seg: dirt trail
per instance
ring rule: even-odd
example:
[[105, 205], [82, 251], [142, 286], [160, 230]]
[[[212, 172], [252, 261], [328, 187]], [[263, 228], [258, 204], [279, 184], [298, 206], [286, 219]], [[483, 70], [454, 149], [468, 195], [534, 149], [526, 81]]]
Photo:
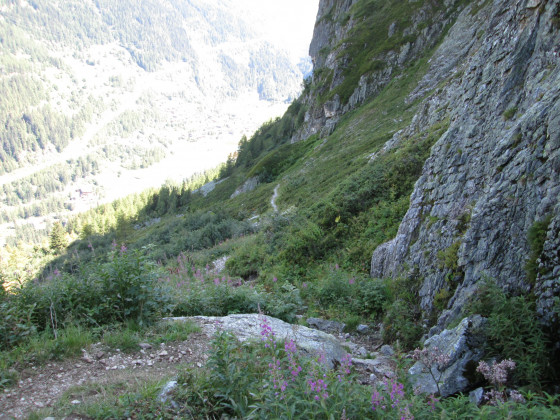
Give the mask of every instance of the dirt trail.
[[98, 344], [93, 346], [80, 358], [48, 363], [42, 366], [27, 365], [21, 369], [19, 383], [0, 395], [0, 420], [27, 418], [31, 412], [52, 406], [62, 397], [64, 393], [74, 387], [69, 399], [76, 405], [93, 400], [100, 396], [102, 387], [76, 388], [77, 387], [92, 384], [116, 385], [138, 381], [155, 380], [173, 377], [177, 372], [179, 365], [192, 365], [200, 368], [206, 361], [209, 348], [210, 338], [203, 333], [192, 333], [187, 341], [165, 344], [126, 354], [115, 351], [110, 352], [104, 349]]

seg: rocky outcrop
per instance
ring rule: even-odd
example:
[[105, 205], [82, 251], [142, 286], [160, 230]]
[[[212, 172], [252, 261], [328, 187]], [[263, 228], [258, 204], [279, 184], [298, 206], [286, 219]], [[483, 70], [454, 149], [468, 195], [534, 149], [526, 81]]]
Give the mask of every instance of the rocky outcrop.
[[[321, 0], [312, 42], [309, 51], [314, 65], [313, 78], [314, 89], [302, 98], [308, 109], [303, 127], [292, 137], [292, 142], [303, 140], [315, 134], [326, 136], [333, 132], [341, 116], [354, 109], [378, 93], [405, 68], [423, 55], [440, 41], [448, 26], [455, 21], [463, 6], [458, 0], [445, 0], [443, 4], [434, 5], [432, 2], [410, 1], [411, 16], [407, 25], [384, 17], [380, 21], [376, 21], [375, 25], [387, 25], [386, 37], [396, 42], [389, 42], [385, 39], [377, 39], [375, 43], [393, 45], [379, 51], [376, 56], [367, 59], [365, 63], [359, 61], [351, 48], [355, 41], [356, 32], [373, 30], [365, 21], [370, 12], [359, 9], [365, 5], [357, 0]], [[351, 89], [351, 94], [344, 98], [337, 94], [327, 96], [326, 92], [334, 91], [341, 85], [348, 82], [348, 68], [364, 67], [369, 68], [347, 89]], [[379, 16], [385, 15], [378, 11]]]
[[[409, 370], [409, 375], [414, 389], [421, 393], [438, 394], [438, 385], [442, 396], [448, 396], [468, 389], [469, 383], [467, 372], [470, 368], [472, 376], [476, 368], [476, 364], [481, 358], [483, 354], [480, 349], [484, 339], [480, 333], [486, 319], [478, 316], [463, 319], [456, 328], [447, 330], [426, 340], [423, 348], [434, 354], [443, 354], [447, 362], [444, 366], [439, 366], [435, 363], [431, 367], [418, 360]], [[432, 375], [427, 369], [432, 368]], [[435, 380], [439, 380], [437, 386]]]
[[541, 269], [535, 287], [543, 320], [553, 322], [550, 310], [559, 294], [558, 217], [560, 206], [560, 40], [558, 26], [559, 0], [541, 1], [502, 0], [489, 3], [480, 9], [474, 3], [463, 11], [431, 59], [431, 68], [408, 100], [413, 101], [428, 92], [433, 92], [423, 103], [408, 130], [426, 129], [439, 120], [449, 118], [449, 128], [436, 143], [411, 196], [410, 207], [401, 224], [397, 236], [391, 241], [380, 246], [373, 254], [371, 275], [378, 277], [416, 274], [423, 278], [420, 294], [423, 309], [430, 311], [436, 292], [447, 288], [452, 296], [445, 311], [439, 320], [439, 330], [457, 316], [482, 279], [493, 278], [505, 289], [527, 292], [534, 286], [526, 279], [525, 264], [530, 255], [528, 232], [535, 223], [553, 215], [540, 261]]
[[543, 246], [543, 252], [539, 260], [539, 266], [535, 293], [537, 297], [537, 311], [544, 323], [559, 331], [560, 329], [560, 209], [558, 205], [554, 211], [555, 215], [551, 221], [548, 227], [547, 237]]
[[[334, 336], [319, 330], [299, 325], [293, 325], [269, 316], [257, 314], [234, 314], [222, 317], [212, 317], [204, 316], [165, 318], [165, 320], [176, 322], [193, 321], [201, 327], [203, 333], [210, 339], [220, 330], [227, 331], [236, 337], [240, 342], [251, 341], [260, 342], [263, 338], [264, 322], [273, 333], [276, 340], [293, 340], [298, 348], [305, 354], [315, 357], [320, 356], [331, 368], [338, 364], [345, 357], [352, 356], [352, 364], [357, 370], [361, 382], [371, 384], [382, 381], [387, 378], [395, 377], [396, 365], [389, 350], [385, 349], [385, 353], [370, 351], [350, 341], [345, 341], [341, 335], [340, 340]], [[316, 319], [321, 326], [328, 325], [338, 330], [335, 324], [327, 324], [331, 321], [310, 318], [312, 325]], [[371, 358], [363, 360], [368, 354]]]
[[236, 189], [232, 194], [230, 198], [234, 198], [238, 196], [239, 195], [252, 191], [259, 185], [259, 181], [258, 177], [251, 177], [245, 181], [243, 185]]

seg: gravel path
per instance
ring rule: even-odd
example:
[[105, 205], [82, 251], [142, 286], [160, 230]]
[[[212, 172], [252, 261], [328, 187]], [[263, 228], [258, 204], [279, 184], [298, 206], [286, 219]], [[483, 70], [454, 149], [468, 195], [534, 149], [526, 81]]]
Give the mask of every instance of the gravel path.
[[[179, 364], [200, 367], [206, 362], [210, 339], [205, 333], [192, 333], [187, 341], [164, 344], [144, 348], [137, 352], [125, 354], [119, 351], [109, 352], [99, 344], [92, 346], [81, 358], [50, 362], [43, 366], [29, 365], [20, 369], [20, 380], [17, 385], [0, 394], [0, 420], [27, 418], [31, 412], [51, 406], [57, 402], [64, 393], [73, 387], [90, 384], [110, 384], [129, 383], [140, 380], [156, 380], [175, 376]], [[95, 397], [90, 388], [86, 395], [77, 391], [70, 396], [73, 403], [80, 404], [86, 399]]]

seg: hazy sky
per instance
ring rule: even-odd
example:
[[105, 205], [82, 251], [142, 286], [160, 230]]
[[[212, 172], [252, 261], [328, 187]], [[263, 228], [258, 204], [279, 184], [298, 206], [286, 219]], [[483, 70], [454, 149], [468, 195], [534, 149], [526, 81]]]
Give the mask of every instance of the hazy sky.
[[294, 58], [307, 55], [312, 36], [318, 9], [319, 0], [232, 0], [235, 5], [244, 9], [246, 13], [251, 14], [255, 17], [260, 24], [260, 30], [266, 33], [267, 38], [287, 49]]

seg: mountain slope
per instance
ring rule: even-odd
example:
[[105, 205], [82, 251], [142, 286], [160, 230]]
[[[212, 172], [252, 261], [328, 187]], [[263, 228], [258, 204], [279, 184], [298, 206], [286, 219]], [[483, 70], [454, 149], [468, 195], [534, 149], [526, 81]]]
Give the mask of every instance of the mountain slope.
[[[395, 3], [390, 14], [366, 14], [377, 7], [384, 11], [385, 3], [364, 0], [359, 2], [321, 2], [311, 50], [316, 68], [303, 94], [280, 120], [263, 126], [252, 138], [239, 143], [237, 160], [222, 171], [222, 180], [202, 195], [175, 188], [168, 189], [138, 214], [145, 218], [161, 216], [187, 203], [191, 217], [219, 207], [220, 214], [249, 234], [244, 219], [259, 217], [269, 210], [273, 193], [279, 213], [255, 226], [258, 233], [249, 237], [243, 247], [234, 248], [228, 266], [233, 274], [269, 276], [276, 273], [297, 282], [330, 264], [380, 277], [407, 278], [418, 289], [418, 313], [439, 321], [439, 329], [457, 317], [482, 281], [491, 277], [508, 292], [534, 294], [544, 320], [557, 323], [557, 270], [558, 164], [558, 25], [558, 2], [491, 3], [449, 2], [441, 9], [429, 2]], [[158, 256], [178, 254], [185, 245], [180, 232], [192, 225], [172, 219], [161, 222], [161, 228], [138, 231], [129, 239], [144, 244], [159, 244]], [[387, 29], [372, 48], [357, 41], [374, 19], [381, 19]], [[210, 245], [241, 232], [233, 228], [215, 236]], [[378, 60], [381, 56], [389, 59], [382, 65], [365, 68], [358, 61]], [[200, 243], [186, 241], [192, 250], [204, 248]], [[344, 86], [349, 95], [343, 96], [336, 86]]]
[[[145, 290], [168, 293], [170, 306], [153, 306], [155, 316], [161, 311], [177, 316], [214, 315], [262, 311], [290, 322], [317, 316], [343, 321], [351, 332], [362, 322], [372, 329], [371, 339], [393, 344], [402, 352], [410, 351], [446, 327], [462, 332], [475, 315], [480, 329], [467, 339], [471, 350], [487, 361], [516, 360], [511, 385], [537, 391], [557, 392], [558, 365], [559, 267], [559, 86], [558, 55], [560, 4], [558, 0], [435, 1], [323, 0], [320, 7], [312, 49], [315, 68], [300, 97], [291, 104], [283, 117], [263, 124], [250, 138], [242, 137], [236, 152], [218, 171], [182, 184], [167, 183], [164, 187], [131, 196], [68, 219], [64, 227], [69, 236], [64, 238], [59, 226], [50, 243], [34, 249], [3, 249], [0, 267], [4, 282], [28, 281], [20, 294], [23, 303], [37, 308], [28, 322], [39, 328], [50, 322], [55, 295], [58, 314], [97, 325], [113, 315], [111, 311], [97, 310], [122, 295], [111, 293], [119, 282], [102, 273], [113, 273], [111, 266], [138, 261], [139, 279], [154, 280]], [[463, 370], [472, 387], [480, 387], [472, 360]], [[88, 290], [90, 285], [109, 292], [106, 297]], [[76, 239], [60, 253], [61, 240]], [[127, 282], [129, 270], [114, 270]], [[84, 302], [76, 311], [75, 301]]]
[[[146, 0], [141, 2], [75, 1], [8, 1], [1, 6], [0, 25], [0, 82], [3, 94], [0, 100], [0, 199], [3, 203], [0, 222], [11, 222], [29, 219], [37, 226], [44, 226], [45, 217], [89, 208], [97, 202], [111, 200], [150, 185], [159, 187], [166, 179], [161, 168], [169, 168], [168, 178], [184, 178], [225, 160], [242, 134], [254, 131], [262, 121], [280, 114], [300, 91], [304, 68], [299, 61], [252, 29], [239, 7], [233, 7], [230, 0], [215, 2], [199, 0], [173, 2], [156, 0]], [[199, 154], [198, 160], [180, 161], [179, 156]], [[78, 190], [90, 192], [89, 200], [75, 196]], [[217, 148], [219, 152], [212, 158], [208, 150]], [[79, 172], [77, 165], [87, 169]]]

